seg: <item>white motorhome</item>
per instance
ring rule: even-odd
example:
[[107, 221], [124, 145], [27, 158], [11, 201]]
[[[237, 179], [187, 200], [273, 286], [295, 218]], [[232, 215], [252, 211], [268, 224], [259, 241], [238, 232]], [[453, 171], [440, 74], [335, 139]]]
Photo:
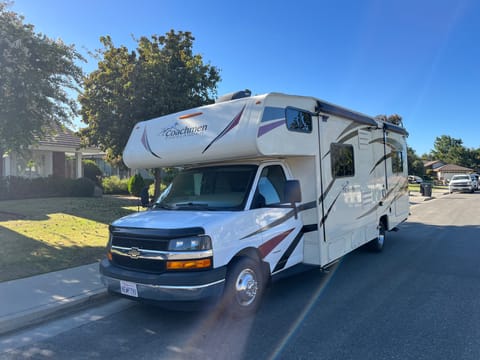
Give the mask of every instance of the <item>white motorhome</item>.
[[386, 233], [405, 220], [409, 214], [406, 130], [402, 127], [343, 108], [312, 97], [271, 93], [263, 95], [228, 100], [137, 123], [124, 150], [124, 162], [132, 168], [182, 167], [183, 169], [149, 210], [136, 213], [114, 221], [111, 225], [106, 259], [99, 264], [102, 278], [109, 291], [138, 299], [177, 302], [207, 300], [220, 296], [227, 309], [240, 314], [255, 311], [270, 277], [298, 264], [311, 264], [325, 268], [353, 250], [365, 244], [378, 251], [382, 250]]

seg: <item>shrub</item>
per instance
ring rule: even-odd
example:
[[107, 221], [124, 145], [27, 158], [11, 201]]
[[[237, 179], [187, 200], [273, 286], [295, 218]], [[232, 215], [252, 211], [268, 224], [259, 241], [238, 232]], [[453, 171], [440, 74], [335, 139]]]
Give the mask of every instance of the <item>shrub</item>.
[[100, 186], [101, 184], [101, 179], [103, 175], [102, 171], [100, 169], [97, 165], [94, 160], [92, 160], [87, 159], [82, 161], [83, 165], [83, 173], [84, 177], [89, 179], [93, 181], [96, 184]]
[[9, 195], [7, 187], [8, 185], [7, 178], [5, 177], [0, 177], [0, 200], [4, 200], [7, 199], [8, 193]]
[[0, 179], [0, 200], [10, 200], [45, 197], [64, 196], [94, 196], [95, 183], [91, 180], [86, 178], [74, 179], [68, 179], [50, 176], [46, 178], [38, 178], [30, 179], [19, 177], [8, 177]]
[[69, 196], [80, 197], [89, 197], [94, 195], [95, 185], [96, 185], [94, 181], [88, 178], [84, 177], [82, 178], [76, 179], [72, 181], [72, 183]]
[[142, 190], [145, 186], [145, 183], [142, 176], [139, 174], [135, 174], [129, 179], [128, 184], [128, 191], [131, 195], [139, 197]]
[[102, 186], [105, 194], [128, 194], [128, 183], [129, 179], [125, 179], [121, 180], [118, 176], [110, 176], [112, 177], [107, 177], [102, 179]]

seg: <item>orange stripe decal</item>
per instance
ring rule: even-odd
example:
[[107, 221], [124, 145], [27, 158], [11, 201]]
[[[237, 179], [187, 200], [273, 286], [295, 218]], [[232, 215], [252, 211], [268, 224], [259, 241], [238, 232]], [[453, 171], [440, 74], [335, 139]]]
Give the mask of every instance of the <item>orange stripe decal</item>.
[[185, 119], [194, 117], [204, 114], [201, 112], [195, 112], [197, 113], [186, 114], [179, 117], [179, 119]]

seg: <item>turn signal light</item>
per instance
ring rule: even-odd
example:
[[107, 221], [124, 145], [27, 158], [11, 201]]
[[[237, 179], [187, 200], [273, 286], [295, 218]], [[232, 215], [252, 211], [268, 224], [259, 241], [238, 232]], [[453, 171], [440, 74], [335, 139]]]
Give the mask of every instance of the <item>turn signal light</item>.
[[206, 259], [194, 260], [171, 261], [167, 261], [166, 266], [167, 270], [175, 270], [196, 269], [203, 269], [211, 267], [212, 263], [210, 258]]

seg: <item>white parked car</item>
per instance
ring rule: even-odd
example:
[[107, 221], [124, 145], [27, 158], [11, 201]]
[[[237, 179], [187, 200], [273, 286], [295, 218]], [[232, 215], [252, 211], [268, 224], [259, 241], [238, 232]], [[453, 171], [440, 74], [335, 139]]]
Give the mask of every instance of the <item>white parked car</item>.
[[460, 175], [454, 175], [451, 179], [449, 183], [449, 192], [452, 193], [455, 191], [460, 191], [458, 192], [464, 191], [473, 192], [474, 190], [473, 183], [470, 175], [466, 174], [462, 174]]
[[415, 184], [419, 184], [423, 183], [423, 179], [421, 177], [413, 175], [409, 175], [408, 178], [409, 183]]

